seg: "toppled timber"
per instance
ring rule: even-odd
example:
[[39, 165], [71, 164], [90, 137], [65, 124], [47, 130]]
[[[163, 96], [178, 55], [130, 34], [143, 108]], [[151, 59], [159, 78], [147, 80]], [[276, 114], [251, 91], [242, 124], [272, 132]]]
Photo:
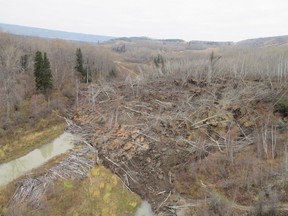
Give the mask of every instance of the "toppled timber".
[[49, 169], [47, 169], [43, 175], [35, 177], [31, 175], [27, 175], [27, 177], [17, 183], [17, 189], [12, 197], [9, 202], [9, 216], [18, 215], [21, 213], [21, 209], [24, 208], [29, 207], [36, 210], [43, 209], [45, 210], [47, 207], [46, 192], [52, 188], [53, 184], [56, 180], [63, 179], [67, 180], [70, 179], [80, 179], [85, 178], [90, 168], [94, 167], [97, 160], [98, 154], [97, 150], [95, 148], [88, 145], [84, 145], [81, 149], [75, 149], [70, 152], [68, 157], [55, 166]]

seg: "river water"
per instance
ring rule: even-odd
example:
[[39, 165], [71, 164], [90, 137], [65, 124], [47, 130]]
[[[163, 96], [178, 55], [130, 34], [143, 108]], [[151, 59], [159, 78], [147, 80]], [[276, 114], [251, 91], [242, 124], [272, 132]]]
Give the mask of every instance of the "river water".
[[135, 216], [154, 216], [151, 206], [147, 201], [142, 201], [141, 205], [138, 207], [136, 211]]
[[6, 163], [0, 165], [0, 187], [5, 185], [17, 178], [27, 173], [33, 169], [38, 167], [52, 158], [60, 154], [64, 153], [70, 149], [74, 148], [74, 143], [77, 138], [76, 136], [68, 132], [64, 132], [64, 133], [49, 143], [45, 144], [38, 148], [21, 157]]

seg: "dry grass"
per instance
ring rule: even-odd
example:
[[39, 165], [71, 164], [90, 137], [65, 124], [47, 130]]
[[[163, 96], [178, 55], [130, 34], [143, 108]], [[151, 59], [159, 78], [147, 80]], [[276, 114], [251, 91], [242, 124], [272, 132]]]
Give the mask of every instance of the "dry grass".
[[[121, 179], [102, 166], [98, 166], [90, 170], [87, 178], [83, 180], [76, 179], [62, 180], [56, 181], [52, 188], [49, 189], [43, 198], [43, 204], [40, 209], [32, 211], [32, 209], [21, 209], [22, 215], [29, 215], [33, 216], [46, 215], [59, 215], [63, 216], [67, 215], [100, 216], [131, 216], [135, 214], [136, 209], [141, 202], [140, 197], [125, 188]], [[0, 215], [5, 215], [9, 212], [6, 206], [9, 198], [12, 194], [15, 187], [11, 185], [4, 190], [0, 191]]]
[[45, 119], [40, 120], [34, 128], [29, 128], [27, 125], [25, 129], [21, 128], [17, 128], [13, 133], [3, 135], [1, 139], [1, 143], [4, 143], [0, 147], [0, 163], [7, 162], [24, 155], [36, 148], [54, 139], [64, 132], [65, 124], [64, 120], [58, 117], [56, 113], [52, 113], [50, 116]]
[[77, 215], [109, 216], [130, 216], [134, 215], [135, 211], [141, 200], [137, 195], [129, 192], [127, 188], [123, 187], [122, 181], [108, 170], [102, 166], [93, 168], [87, 178], [83, 181], [79, 181], [75, 180], [71, 181], [59, 182], [56, 184], [54, 190], [56, 192], [51, 194], [47, 197], [49, 206], [53, 207], [48, 210], [50, 215]]

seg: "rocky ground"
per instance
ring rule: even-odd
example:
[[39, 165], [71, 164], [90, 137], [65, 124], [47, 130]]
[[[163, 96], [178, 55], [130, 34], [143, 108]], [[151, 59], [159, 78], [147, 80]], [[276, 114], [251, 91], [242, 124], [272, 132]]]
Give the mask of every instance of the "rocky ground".
[[139, 80], [135, 83], [91, 84], [88, 88], [82, 89], [80, 104], [73, 114], [73, 120], [83, 127], [86, 131], [92, 144], [98, 149], [100, 158], [105, 166], [114, 171], [123, 181], [127, 187], [138, 194], [152, 205], [154, 212], [158, 215], [234, 215], [262, 214], [274, 212], [285, 215], [288, 186], [285, 182], [285, 160], [287, 156], [285, 151], [287, 124], [282, 102], [286, 97], [279, 85], [277, 90], [267, 83], [250, 81], [228, 79], [217, 79], [210, 83], [189, 77], [184, 79], [174, 75], [147, 80]]

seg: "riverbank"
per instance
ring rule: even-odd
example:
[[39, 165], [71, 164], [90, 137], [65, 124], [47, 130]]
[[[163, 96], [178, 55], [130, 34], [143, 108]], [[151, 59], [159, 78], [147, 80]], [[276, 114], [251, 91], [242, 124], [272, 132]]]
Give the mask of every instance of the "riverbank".
[[[25, 178], [25, 176], [21, 176], [8, 184], [8, 185], [0, 187], [0, 215], [7, 215], [8, 213], [8, 207], [9, 201], [15, 192], [17, 188], [17, 183]], [[35, 175], [42, 175], [44, 172], [46, 170], [54, 166], [55, 166], [62, 161], [68, 156], [64, 154], [61, 154], [48, 161], [39, 167], [32, 170], [30, 173], [35, 173]]]
[[[22, 215], [28, 215], [32, 216], [49, 214], [47, 215], [88, 215], [117, 216], [131, 216], [135, 215], [136, 209], [141, 203], [141, 198], [134, 193], [131, 193], [128, 189], [123, 187], [123, 183], [120, 178], [113, 174], [107, 169], [100, 165], [90, 170], [88, 177], [82, 180], [78, 179], [60, 180], [56, 181], [53, 185], [53, 189], [49, 189], [46, 194], [43, 206], [37, 211], [33, 211], [33, 208], [22, 209]], [[14, 184], [10, 184], [10, 186], [0, 191], [0, 215], [7, 215], [9, 210], [7, 206], [9, 199], [13, 194], [16, 188]]]
[[[102, 215], [133, 216], [137, 208], [141, 203], [141, 198], [124, 187], [122, 180], [101, 165], [94, 165], [89, 168], [87, 173], [81, 177], [76, 177], [79, 172], [83, 171], [83, 165], [87, 164], [86, 162], [82, 164], [77, 165], [77, 163], [83, 161], [84, 158], [78, 157], [81, 152], [90, 147], [78, 145], [75, 149], [66, 154], [59, 155], [53, 158], [44, 164], [30, 172], [31, 174], [20, 177], [4, 187], [0, 188], [0, 215], [7, 215], [11, 213], [11, 206], [13, 206], [12, 213], [26, 215], [40, 215], [44, 214], [53, 215], [98, 215], [99, 212]], [[22, 187], [31, 181], [33, 189], [25, 199], [16, 200], [14, 195], [19, 196], [20, 192], [26, 191], [28, 187]], [[38, 206], [36, 211], [34, 206], [30, 202], [30, 196], [36, 203], [39, 199], [34, 197], [34, 192], [42, 191], [44, 186], [43, 194], [41, 192], [40, 207]], [[88, 152], [85, 156], [89, 161], [96, 158]], [[73, 177], [65, 173], [75, 171], [76, 176]], [[48, 131], [53, 131], [50, 127]], [[33, 182], [38, 182], [33, 186]], [[51, 174], [55, 176], [50, 178]], [[68, 163], [64, 162], [68, 159]], [[68, 166], [64, 164], [70, 164]], [[47, 131], [42, 133], [47, 133]]]
[[51, 115], [44, 119], [41, 119], [35, 126], [23, 125], [19, 126], [19, 127], [12, 131], [6, 132], [1, 133], [0, 150], [0, 163], [2, 163], [10, 161], [26, 154], [32, 150], [42, 145], [51, 141], [63, 133], [66, 125], [64, 120], [60, 117], [59, 117], [57, 112], [53, 112]]
[[[99, 165], [90, 169], [85, 178], [69, 178], [65, 179], [59, 178], [51, 184], [48, 182], [45, 192], [42, 196], [40, 207], [35, 211], [33, 204], [27, 204], [32, 200], [25, 201], [26, 199], [13, 206], [13, 213], [17, 214], [18, 209], [22, 215], [61, 215], [98, 215], [109, 216], [113, 215], [118, 216], [131, 216], [135, 215], [136, 209], [141, 203], [141, 198], [124, 187], [122, 180], [117, 176], [112, 174], [110, 170], [101, 165]], [[41, 183], [43, 176], [48, 177], [49, 169], [57, 167], [61, 163], [70, 156], [68, 155], [60, 155], [50, 160], [46, 163], [33, 171], [33, 175], [22, 177], [11, 183], [4, 188], [0, 189], [0, 215], [7, 215], [12, 212], [9, 208], [9, 203], [20, 185], [15, 183], [16, 182], [26, 185], [25, 181], [29, 178], [37, 180], [37, 184], [41, 185]], [[35, 191], [40, 191], [37, 185]], [[62, 174], [66, 172], [64, 167], [64, 169]]]

